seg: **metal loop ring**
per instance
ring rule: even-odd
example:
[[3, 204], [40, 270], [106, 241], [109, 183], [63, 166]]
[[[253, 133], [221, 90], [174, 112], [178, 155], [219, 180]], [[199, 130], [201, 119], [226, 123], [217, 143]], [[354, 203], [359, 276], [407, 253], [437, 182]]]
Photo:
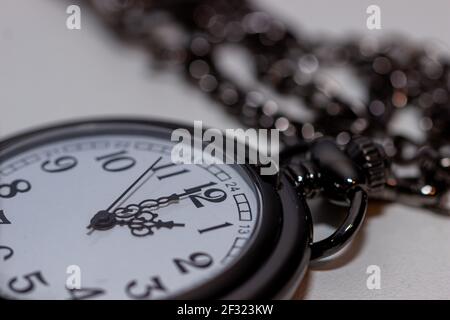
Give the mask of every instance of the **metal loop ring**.
[[350, 203], [347, 216], [341, 225], [333, 234], [326, 238], [317, 242], [311, 243], [311, 260], [323, 259], [332, 255], [345, 246], [355, 235], [364, 219], [368, 204], [368, 194], [360, 187], [355, 187], [348, 191], [348, 199]]

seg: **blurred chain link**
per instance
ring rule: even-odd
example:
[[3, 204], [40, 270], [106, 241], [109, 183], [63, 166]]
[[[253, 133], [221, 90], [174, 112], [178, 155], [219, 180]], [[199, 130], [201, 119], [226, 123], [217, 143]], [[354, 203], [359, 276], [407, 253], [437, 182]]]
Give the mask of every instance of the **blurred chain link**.
[[[160, 1], [128, 0], [90, 0], [93, 7], [122, 38], [145, 46], [157, 60], [167, 65], [181, 66], [190, 80], [239, 119], [244, 125], [256, 128], [279, 129], [284, 144], [288, 146], [303, 141], [310, 141], [323, 135], [336, 137], [338, 143], [345, 146], [354, 135], [367, 135], [382, 145], [389, 160], [388, 177], [384, 191], [371, 195], [382, 199], [399, 201], [428, 207], [450, 213], [450, 61], [425, 46], [412, 44], [399, 37], [381, 42], [371, 39], [351, 39], [337, 41], [322, 39], [310, 39], [304, 35], [295, 33], [281, 21], [267, 13], [254, 8], [248, 1], [227, 0], [172, 0]], [[243, 87], [228, 77], [219, 68], [215, 50], [226, 43], [236, 44], [248, 50], [256, 67], [255, 77], [262, 83], [285, 95], [297, 97], [314, 113], [314, 120], [307, 122], [301, 122], [283, 113], [277, 103], [257, 90]], [[350, 102], [344, 96], [329, 89], [329, 85], [318, 74], [322, 68], [336, 66], [350, 68], [367, 91], [367, 101], [363, 103]], [[424, 138], [417, 141], [404, 135], [393, 134], [390, 129], [394, 115], [411, 107], [419, 112], [420, 120], [417, 130], [423, 132]]]

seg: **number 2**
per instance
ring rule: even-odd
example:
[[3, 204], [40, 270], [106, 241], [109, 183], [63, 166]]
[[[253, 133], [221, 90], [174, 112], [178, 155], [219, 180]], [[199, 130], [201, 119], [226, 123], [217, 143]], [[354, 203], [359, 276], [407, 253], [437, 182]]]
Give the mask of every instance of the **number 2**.
[[173, 261], [178, 269], [182, 274], [185, 274], [189, 272], [189, 271], [186, 266], [191, 266], [191, 267], [203, 269], [208, 267], [212, 265], [213, 261], [213, 259], [209, 254], [200, 252], [195, 252], [197, 253], [194, 253], [189, 256], [189, 260], [179, 259], [180, 258], [173, 259]]

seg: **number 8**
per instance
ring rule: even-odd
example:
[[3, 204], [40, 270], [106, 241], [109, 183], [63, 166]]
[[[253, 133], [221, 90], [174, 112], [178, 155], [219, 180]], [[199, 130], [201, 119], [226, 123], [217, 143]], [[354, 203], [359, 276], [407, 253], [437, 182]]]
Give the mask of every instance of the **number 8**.
[[[23, 193], [27, 192], [31, 190], [31, 185], [28, 181], [21, 179], [20, 180], [16, 180], [14, 181], [10, 184], [4, 184], [0, 185], [0, 197], [5, 198], [11, 198], [17, 195], [17, 193]], [[7, 189], [6, 193], [3, 191]]]

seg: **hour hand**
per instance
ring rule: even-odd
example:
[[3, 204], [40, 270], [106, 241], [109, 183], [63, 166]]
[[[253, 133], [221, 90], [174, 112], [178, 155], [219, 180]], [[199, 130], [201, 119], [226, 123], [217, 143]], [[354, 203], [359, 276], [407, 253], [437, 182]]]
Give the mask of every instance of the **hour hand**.
[[149, 199], [142, 201], [139, 205], [140, 208], [144, 208], [148, 209], [155, 210], [161, 207], [164, 207], [173, 203], [175, 203], [191, 195], [201, 192], [205, 188], [215, 185], [217, 183], [211, 182], [206, 184], [186, 189], [184, 189], [184, 192], [179, 194], [175, 193], [171, 194], [168, 196], [163, 196], [156, 199]]
[[173, 203], [179, 202], [181, 200], [194, 194], [201, 192], [204, 188], [208, 188], [217, 184], [213, 182], [209, 182], [209, 183], [186, 189], [181, 193], [174, 193], [167, 196], [163, 196], [156, 199], [148, 199], [143, 201], [138, 205], [140, 208], [144, 208], [152, 210], [155, 210], [161, 207], [164, 207]]

